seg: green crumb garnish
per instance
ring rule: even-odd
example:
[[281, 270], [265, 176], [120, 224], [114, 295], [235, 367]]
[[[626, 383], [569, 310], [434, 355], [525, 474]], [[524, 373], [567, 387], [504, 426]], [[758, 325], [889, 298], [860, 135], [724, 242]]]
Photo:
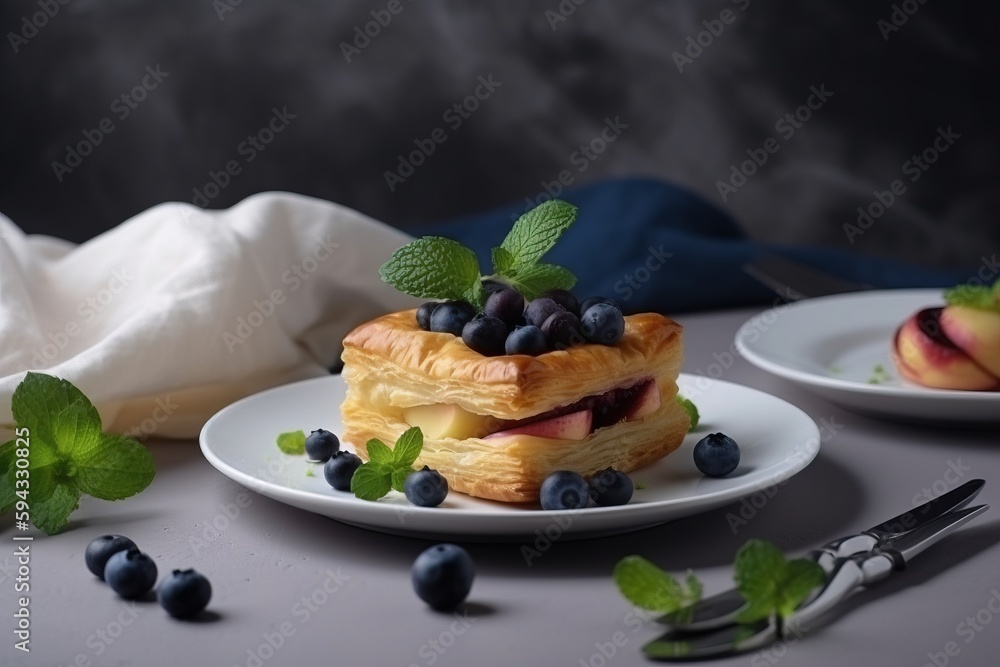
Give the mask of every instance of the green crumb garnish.
[[686, 412], [687, 412], [690, 422], [689, 432], [694, 431], [697, 427], [700, 419], [700, 415], [698, 409], [692, 401], [678, 394], [675, 399]]
[[305, 475], [308, 477], [315, 477], [314, 469], [310, 468], [309, 467], [306, 471]]

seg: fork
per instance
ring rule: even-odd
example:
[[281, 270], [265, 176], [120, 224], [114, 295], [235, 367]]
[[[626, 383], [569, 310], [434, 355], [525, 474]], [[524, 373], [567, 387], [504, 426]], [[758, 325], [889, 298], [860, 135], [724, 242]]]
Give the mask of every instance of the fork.
[[871, 289], [871, 285], [846, 280], [793, 260], [771, 254], [764, 254], [742, 266], [743, 271], [774, 291], [785, 301], [794, 301], [828, 295]]

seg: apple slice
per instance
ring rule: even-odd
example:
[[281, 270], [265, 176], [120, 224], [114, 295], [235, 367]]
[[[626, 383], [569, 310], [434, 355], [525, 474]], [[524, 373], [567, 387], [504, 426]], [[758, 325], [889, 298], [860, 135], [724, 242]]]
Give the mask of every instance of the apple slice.
[[981, 310], [968, 307], [950, 305], [944, 308], [939, 317], [941, 329], [951, 342], [984, 368], [1000, 380], [1000, 312]]
[[572, 440], [583, 440], [590, 434], [593, 422], [593, 414], [591, 410], [587, 409], [576, 412], [490, 434], [484, 438], [489, 439], [517, 435], [525, 435], [555, 439]]
[[452, 404], [434, 404], [408, 408], [403, 412], [404, 421], [411, 426], [419, 426], [424, 436], [434, 439], [447, 438], [465, 439], [482, 436], [487, 430], [487, 423], [488, 417], [472, 413]]
[[657, 411], [661, 404], [660, 393], [655, 381], [648, 381], [642, 386], [638, 395], [634, 397], [632, 402], [625, 414], [625, 420], [636, 420], [641, 419]]

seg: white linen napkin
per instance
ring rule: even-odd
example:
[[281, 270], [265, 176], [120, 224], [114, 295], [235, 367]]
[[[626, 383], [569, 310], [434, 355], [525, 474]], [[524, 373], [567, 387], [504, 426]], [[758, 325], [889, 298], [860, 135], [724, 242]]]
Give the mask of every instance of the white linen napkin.
[[183, 438], [196, 437], [205, 420], [230, 402], [265, 388], [326, 373], [338, 362], [343, 336], [353, 327], [382, 313], [416, 306], [419, 302], [382, 283], [377, 269], [411, 237], [354, 211], [328, 202], [288, 193], [266, 193], [253, 196], [227, 210], [207, 211], [182, 203], [159, 204], [80, 246], [48, 237], [26, 235], [6, 217], [0, 216], [0, 443], [11, 437], [11, 396], [27, 369], [71, 380], [96, 404], [107, 432]]

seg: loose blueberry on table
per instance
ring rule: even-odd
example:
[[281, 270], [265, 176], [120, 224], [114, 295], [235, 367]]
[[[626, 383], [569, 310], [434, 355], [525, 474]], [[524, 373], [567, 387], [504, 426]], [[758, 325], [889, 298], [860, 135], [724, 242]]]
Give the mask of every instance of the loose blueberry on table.
[[410, 473], [407, 477], [404, 484], [404, 492], [406, 497], [412, 504], [422, 507], [437, 507], [445, 500], [449, 489], [447, 481], [438, 471], [430, 469], [427, 465], [420, 470]]
[[112, 589], [120, 596], [127, 599], [139, 599], [153, 588], [157, 575], [157, 568], [153, 560], [146, 554], [133, 547], [116, 553], [109, 559], [105, 567], [104, 578]]
[[730, 474], [738, 467], [740, 460], [740, 449], [737, 443], [730, 437], [722, 433], [713, 433], [704, 437], [695, 445], [693, 453], [695, 463], [698, 470], [707, 476], [720, 477]]
[[331, 487], [339, 491], [350, 491], [351, 479], [356, 471], [362, 464], [362, 459], [352, 452], [341, 450], [335, 452], [324, 465], [324, 477]]
[[93, 539], [85, 549], [85, 561], [87, 569], [103, 581], [105, 567], [108, 561], [114, 554], [125, 550], [138, 548], [130, 538], [114, 534], [108, 534]]
[[414, 562], [411, 572], [412, 583], [418, 596], [432, 608], [439, 611], [451, 611], [466, 599], [471, 589], [475, 574], [475, 568], [471, 557], [466, 550], [454, 544], [440, 544], [424, 550]]
[[211, 585], [206, 577], [192, 569], [181, 570], [175, 569], [164, 580], [157, 589], [157, 597], [160, 604], [171, 616], [181, 619], [193, 617], [205, 609], [211, 597]]
[[323, 429], [318, 429], [311, 432], [305, 441], [305, 449], [307, 457], [311, 460], [318, 461], [327, 461], [335, 452], [339, 450], [340, 444], [338, 437], [330, 431]]

